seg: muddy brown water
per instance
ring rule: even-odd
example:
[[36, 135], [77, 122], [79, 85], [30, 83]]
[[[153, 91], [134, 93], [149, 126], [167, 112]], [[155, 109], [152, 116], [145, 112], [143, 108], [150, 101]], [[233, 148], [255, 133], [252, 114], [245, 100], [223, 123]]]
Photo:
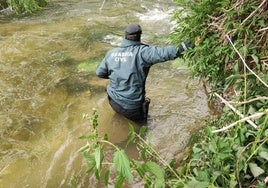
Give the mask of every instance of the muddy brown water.
[[[170, 20], [171, 13], [177, 8], [171, 1], [103, 1], [71, 0], [65, 1], [53, 0], [49, 9], [33, 17], [15, 18], [11, 19], [0, 15], [0, 88], [0, 184], [0, 188], [20, 187], [102, 187], [92, 178], [85, 174], [86, 167], [82, 157], [77, 151], [86, 141], [77, 139], [82, 135], [87, 134], [90, 130], [88, 122], [81, 117], [83, 113], [91, 114], [93, 107], [97, 109], [99, 116], [99, 131], [103, 134], [107, 133], [111, 142], [122, 146], [127, 138], [129, 122], [135, 125], [119, 115], [115, 114], [108, 104], [104, 89], [108, 82], [95, 77], [95, 69], [106, 51], [120, 43], [126, 25], [133, 22], [140, 23], [143, 28], [143, 42], [158, 45], [167, 43], [167, 34], [171, 31], [173, 24]], [[191, 78], [188, 69], [177, 60], [155, 65], [151, 70], [147, 82], [147, 96], [151, 98], [148, 127], [147, 133], [151, 135], [151, 142], [163, 158], [167, 160], [182, 156], [192, 132], [202, 126], [202, 120], [209, 115], [206, 96], [197, 79]], [[132, 145], [127, 151], [130, 156], [137, 157], [136, 147]], [[139, 187], [140, 183], [128, 187]]]

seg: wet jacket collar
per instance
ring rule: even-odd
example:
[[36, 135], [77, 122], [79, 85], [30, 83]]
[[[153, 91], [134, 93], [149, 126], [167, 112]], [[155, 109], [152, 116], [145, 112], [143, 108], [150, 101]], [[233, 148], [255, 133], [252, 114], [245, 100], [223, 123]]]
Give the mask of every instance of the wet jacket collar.
[[125, 39], [124, 39], [121, 44], [120, 47], [126, 47], [136, 45], [142, 45], [144, 44], [138, 41], [136, 41]]

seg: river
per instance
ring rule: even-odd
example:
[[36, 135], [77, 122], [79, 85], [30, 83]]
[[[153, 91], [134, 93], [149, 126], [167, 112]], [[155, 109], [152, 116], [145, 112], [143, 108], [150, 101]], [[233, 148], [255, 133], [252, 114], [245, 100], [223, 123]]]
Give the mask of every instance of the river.
[[[129, 121], [113, 112], [108, 104], [105, 92], [107, 81], [95, 77], [95, 70], [107, 50], [121, 43], [124, 28], [130, 23], [139, 23], [143, 29], [142, 42], [155, 45], [167, 44], [167, 35], [172, 30], [173, 24], [170, 20], [171, 14], [176, 8], [172, 0], [146, 1], [124, 1], [52, 0], [48, 9], [34, 16], [19, 18], [8, 18], [4, 16], [0, 16], [0, 141], [0, 188], [43, 187], [102, 187], [85, 173], [86, 167], [82, 155], [76, 151], [84, 145], [86, 140], [77, 139], [90, 131], [88, 122], [81, 117], [83, 113], [92, 114], [92, 108], [96, 108], [99, 115], [99, 131], [103, 134], [107, 133], [111, 142], [119, 145], [124, 144], [127, 138]], [[153, 136], [151, 141], [161, 156], [167, 160], [180, 157], [184, 154], [192, 132], [202, 127], [202, 122], [210, 113], [207, 103], [207, 98], [197, 79], [191, 78], [189, 70], [178, 60], [152, 66], [147, 82], [147, 95], [151, 100], [147, 133]], [[127, 151], [130, 156], [136, 157], [135, 147], [133, 146]], [[138, 187], [138, 183], [128, 187]]]

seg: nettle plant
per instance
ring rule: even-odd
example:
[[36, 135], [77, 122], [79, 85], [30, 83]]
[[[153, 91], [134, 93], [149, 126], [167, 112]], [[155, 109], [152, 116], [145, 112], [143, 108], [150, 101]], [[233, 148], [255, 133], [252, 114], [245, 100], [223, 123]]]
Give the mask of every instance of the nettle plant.
[[252, 131], [248, 126], [238, 126], [227, 132], [222, 132], [217, 134], [213, 133], [213, 129], [231, 120], [230, 118], [230, 114], [224, 114], [225, 118], [210, 120], [208, 127], [198, 133], [200, 138], [199, 141], [193, 144], [191, 152], [184, 163], [185, 165], [180, 168], [180, 173], [181, 177], [184, 177], [184, 183], [190, 187], [194, 187], [194, 185], [198, 185], [199, 188], [216, 187], [262, 187], [266, 187], [265, 182], [267, 178], [268, 166], [268, 117], [266, 117], [263, 123], [257, 131]]
[[[79, 150], [83, 155], [87, 163], [87, 172], [90, 174], [94, 173], [97, 180], [100, 180], [104, 186], [108, 186], [109, 183], [114, 185], [114, 187], [118, 188], [122, 187], [125, 181], [131, 184], [134, 180], [134, 177], [138, 177], [139, 181], [143, 182], [144, 187], [165, 187], [166, 181], [167, 176], [165, 172], [165, 169], [171, 174], [178, 177], [177, 173], [173, 169], [170, 164], [169, 164], [151, 147], [149, 142], [144, 139], [142, 135], [144, 135], [146, 131], [146, 127], [141, 127], [138, 133], [135, 131], [132, 125], [129, 125], [129, 138], [126, 144], [126, 148], [131, 142], [136, 144], [139, 149], [140, 155], [142, 160], [138, 161], [134, 159], [128, 157], [125, 150], [114, 144], [109, 141], [106, 135], [102, 137], [98, 135], [98, 115], [96, 109], [93, 109], [93, 112], [91, 116], [85, 114], [84, 118], [88, 119], [92, 129], [91, 134], [80, 137], [82, 139], [88, 140], [85, 146], [84, 146]], [[112, 160], [106, 156], [110, 156], [111, 147], [113, 151], [112, 156]]]
[[129, 157], [126, 153], [124, 148], [117, 146], [109, 141], [106, 135], [102, 137], [98, 135], [98, 114], [94, 108], [91, 116], [84, 114], [84, 118], [88, 120], [91, 127], [91, 133], [80, 137], [80, 139], [84, 139], [88, 142], [79, 150], [83, 155], [87, 163], [87, 173], [92, 174], [100, 181], [103, 186], [113, 185], [117, 188], [123, 187], [125, 181], [130, 184], [134, 183], [134, 176], [137, 181], [142, 182], [144, 187], [174, 187], [178, 188], [183, 187], [196, 187], [200, 188], [215, 187], [248, 187], [253, 184], [259, 187], [266, 187], [264, 179], [267, 177], [268, 167], [268, 117], [265, 118], [261, 129], [254, 131], [245, 126], [235, 128], [228, 132], [224, 132], [219, 135], [213, 133], [213, 129], [224, 122], [231, 122], [233, 118], [228, 113], [224, 113], [221, 119], [213, 120], [209, 121], [209, 126], [204, 130], [195, 135], [199, 141], [193, 144], [190, 154], [181, 161], [181, 164], [178, 168], [174, 161], [167, 163], [151, 146], [149, 141], [143, 138], [146, 131], [146, 127], [141, 127], [138, 133], [134, 130], [133, 126], [129, 125], [129, 138], [126, 143], [126, 147], [131, 143], [135, 143], [140, 152], [141, 160], [138, 161]]

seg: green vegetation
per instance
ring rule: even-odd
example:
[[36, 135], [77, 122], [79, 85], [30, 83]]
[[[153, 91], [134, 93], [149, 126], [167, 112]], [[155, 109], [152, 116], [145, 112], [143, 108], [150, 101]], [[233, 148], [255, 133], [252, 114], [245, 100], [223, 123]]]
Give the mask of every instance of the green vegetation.
[[[94, 111], [91, 121], [95, 131], [93, 135], [83, 137], [92, 140], [93, 145], [87, 144], [82, 150], [89, 166], [88, 172], [95, 170], [96, 177], [100, 179], [100, 171], [105, 157], [103, 144], [109, 144], [115, 149], [114, 160], [108, 165], [116, 167], [118, 173], [114, 187], [122, 187], [124, 180], [133, 181], [133, 175], [139, 176], [143, 181], [145, 187], [196, 187], [201, 188], [212, 187], [265, 187], [265, 179], [268, 175], [268, 65], [268, 33], [268, 2], [264, 0], [231, 0], [177, 0], [178, 6], [184, 7], [173, 15], [177, 25], [170, 37], [170, 42], [178, 44], [189, 37], [200, 41], [196, 47], [185, 54], [193, 75], [198, 77], [202, 80], [207, 91], [211, 102], [218, 107], [219, 116], [208, 119], [206, 127], [198, 132], [189, 154], [181, 163], [180, 167], [174, 169], [174, 164], [167, 164], [150, 145], [148, 141], [145, 140], [131, 128], [130, 135], [130, 141], [136, 141], [142, 157], [143, 161], [136, 161], [127, 157], [123, 150], [112, 144], [105, 138], [99, 138], [97, 132], [97, 115]], [[110, 171], [106, 168], [105, 183], [109, 181]], [[145, 130], [141, 128], [141, 134]]]
[[0, 2], [0, 7], [3, 9], [8, 7], [9, 5], [11, 8], [16, 14], [21, 15], [27, 13], [33, 13], [39, 10], [40, 10], [47, 5], [47, 1], [45, 0], [4, 0]]
[[[238, 91], [245, 92], [239, 96], [247, 99], [255, 95], [257, 91], [259, 96], [267, 94], [267, 84], [262, 84], [268, 82], [267, 71], [267, 51], [268, 47], [267, 32], [267, 1], [249, 1], [245, 2], [240, 0], [232, 1], [221, 0], [203, 1], [195, 1], [178, 1], [178, 5], [185, 8], [175, 13], [174, 18], [178, 24], [170, 38], [172, 42], [180, 43], [179, 39], [184, 39], [188, 37], [195, 38], [199, 36], [201, 40], [198, 46], [192, 51], [187, 54], [192, 68], [193, 74], [207, 81], [213, 91], [228, 93]], [[256, 79], [254, 72], [258, 75], [259, 79]]]
[[220, 135], [212, 133], [212, 129], [225, 124], [227, 119], [231, 118], [225, 116], [220, 119], [212, 121], [208, 124], [209, 126], [200, 134], [201, 136], [198, 142], [193, 145], [191, 154], [189, 155], [186, 164], [180, 169], [181, 175], [186, 179], [183, 181], [187, 182], [187, 185], [192, 184], [197, 184], [201, 183], [206, 187], [249, 187], [253, 185], [258, 185], [258, 187], [265, 187], [264, 182], [265, 176], [267, 175], [268, 149], [267, 145], [268, 137], [267, 126], [268, 118], [261, 124], [258, 126], [261, 128], [256, 131], [251, 130], [251, 128], [242, 124], [227, 132], [219, 134]]
[[197, 185], [200, 187], [247, 187], [255, 185], [261, 187], [265, 186], [264, 181], [268, 171], [268, 133], [267, 129], [268, 125], [268, 99], [267, 95], [268, 91], [268, 59], [267, 55], [268, 43], [267, 27], [268, 17], [268, 5], [267, 1], [255, 1], [251, 0], [247, 1], [236, 0], [230, 1], [225, 0], [185, 1], [178, 0], [178, 6], [183, 6], [183, 9], [175, 13], [174, 18], [179, 24], [170, 37], [171, 41], [179, 43], [177, 39], [190, 37], [200, 39], [198, 45], [191, 51], [185, 54], [189, 60], [189, 66], [191, 67], [193, 75], [202, 79], [212, 102], [216, 105], [225, 106], [220, 108], [221, 117], [217, 117], [208, 121], [206, 130], [198, 133], [203, 138], [198, 140], [193, 145], [187, 161], [184, 166], [180, 170], [180, 175], [184, 178], [183, 182], [190, 187]]
[[268, 171], [268, 146], [267, 142], [268, 138], [268, 134], [267, 130], [268, 124], [268, 99], [267, 95], [268, 91], [268, 59], [267, 55], [268, 43], [267, 27], [268, 17], [268, 5], [267, 1], [255, 1], [251, 0], [247, 1], [236, 0], [232, 1], [223, 0], [189, 1], [182, 1], [178, 0], [178, 6], [183, 6], [183, 9], [175, 13], [174, 18], [177, 22], [178, 26], [171, 35], [170, 40], [178, 43], [177, 39], [189, 36], [192, 38], [200, 38], [199, 44], [191, 51], [186, 54], [194, 76], [200, 77], [203, 81], [210, 97], [214, 104], [226, 104], [220, 109], [221, 117], [215, 119], [208, 122], [208, 126], [202, 135], [202, 139], [193, 145], [192, 151], [181, 175], [186, 178], [185, 182], [195, 184], [204, 183], [204, 187], [210, 186], [219, 187], [248, 187], [251, 185], [264, 186], [264, 179]]
[[[143, 181], [144, 187], [211, 187], [265, 187], [265, 179], [268, 175], [268, 56], [268, 30], [267, 26], [268, 20], [268, 0], [177, 0], [177, 5], [183, 8], [175, 12], [173, 19], [178, 24], [170, 36], [170, 42], [178, 44], [189, 38], [198, 40], [198, 45], [193, 49], [185, 53], [185, 57], [189, 63], [193, 76], [199, 77], [203, 82], [212, 104], [217, 106], [220, 117], [212, 117], [207, 122], [207, 126], [196, 134], [190, 153], [181, 161], [180, 166], [176, 168], [174, 162], [168, 163], [151, 147], [149, 138], [142, 138], [146, 130], [143, 126], [137, 134], [131, 125], [128, 144], [134, 142], [137, 146], [141, 155], [141, 162], [127, 157], [125, 150], [111, 143], [106, 136], [101, 138], [98, 134], [98, 118], [97, 111], [93, 111], [92, 117], [85, 116], [89, 119], [92, 126], [92, 133], [80, 138], [90, 140], [80, 151], [84, 156], [88, 165], [87, 172], [92, 173], [107, 186], [109, 182], [114, 180], [115, 187], [122, 187], [125, 181], [133, 182], [135, 177], [139, 177]], [[21, 15], [38, 11], [47, 5], [47, 0], [1, 0], [0, 4], [1, 10], [10, 6], [15, 13]], [[80, 45], [86, 49], [91, 44], [102, 38], [109, 31], [101, 29], [93, 32], [91, 36], [87, 36], [91, 28], [86, 28], [77, 36], [88, 39]], [[83, 62], [78, 66], [79, 70], [92, 70], [95, 65], [94, 60]], [[105, 157], [107, 146], [114, 150], [112, 162]], [[66, 65], [73, 62], [70, 58], [56, 63]]]
[[[199, 142], [194, 143], [191, 153], [185, 160], [179, 168], [175, 169], [174, 161], [168, 164], [150, 145], [150, 137], [144, 140], [143, 136], [147, 127], [141, 127], [138, 134], [130, 124], [129, 138], [126, 147], [132, 142], [136, 144], [141, 157], [140, 161], [135, 160], [130, 158], [126, 155], [125, 150], [120, 148], [109, 141], [107, 136], [101, 137], [98, 133], [98, 114], [94, 108], [92, 116], [84, 115], [89, 121], [93, 131], [88, 135], [82, 136], [81, 139], [89, 140], [86, 145], [79, 150], [83, 154], [88, 166], [87, 173], [94, 173], [96, 178], [106, 186], [110, 183], [114, 184], [116, 188], [123, 187], [125, 179], [132, 184], [134, 177], [138, 177], [143, 181], [144, 187], [194, 187], [198, 186], [199, 188], [216, 187], [247, 187], [255, 183], [259, 187], [265, 187], [264, 179], [267, 172], [268, 150], [267, 146], [268, 136], [267, 126], [268, 122], [268, 118], [266, 118], [262, 128], [255, 132], [246, 127], [237, 127], [232, 131], [218, 135], [212, 133], [212, 128], [223, 124], [227, 120], [231, 121], [232, 117], [224, 117], [218, 120], [211, 120], [207, 128], [199, 133], [196, 137], [201, 138]], [[112, 160], [106, 157], [106, 153], [109, 153], [109, 146], [114, 151]]]
[[[138, 134], [135, 131], [132, 125], [129, 126], [129, 139], [126, 146], [132, 142], [135, 142], [139, 148], [143, 161], [138, 161], [130, 158], [126, 155], [125, 150], [120, 148], [109, 141], [106, 135], [103, 137], [99, 136], [98, 131], [98, 115], [96, 110], [94, 108], [92, 116], [84, 115], [84, 118], [88, 119], [93, 129], [92, 130], [91, 134], [80, 137], [83, 139], [91, 140], [86, 145], [79, 150], [83, 154], [88, 166], [87, 171], [89, 173], [94, 172], [96, 178], [101, 181], [106, 187], [112, 180], [115, 187], [122, 187], [125, 180], [132, 183], [134, 178], [134, 175], [138, 176], [144, 180], [144, 186], [149, 188], [150, 187], [165, 187], [165, 172], [162, 166], [166, 166], [168, 171], [178, 178], [179, 178], [177, 174], [170, 165], [165, 162], [150, 145], [151, 144], [142, 137], [146, 131], [146, 127], [141, 127]], [[107, 147], [111, 147], [114, 150], [112, 162], [108, 160], [110, 159], [105, 158], [105, 150], [107, 150]], [[112, 173], [116, 173], [116, 178], [111, 179]], [[112, 169], [115, 168], [116, 172]]]

